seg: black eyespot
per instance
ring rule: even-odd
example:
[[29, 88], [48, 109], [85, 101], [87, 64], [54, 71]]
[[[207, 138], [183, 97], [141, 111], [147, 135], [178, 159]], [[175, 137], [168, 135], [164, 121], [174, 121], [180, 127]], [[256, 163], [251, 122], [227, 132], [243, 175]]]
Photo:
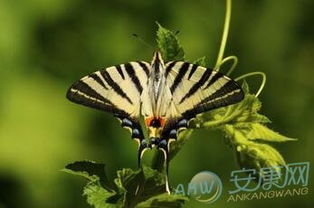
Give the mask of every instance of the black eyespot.
[[122, 126], [125, 127], [132, 127], [132, 123], [133, 125], [132, 121], [126, 118], [125, 117], [122, 121]]
[[145, 148], [148, 146], [146, 140], [142, 140], [140, 145]]
[[163, 148], [167, 147], [167, 141], [164, 139], [163, 139], [159, 141], [158, 146], [159, 148]]
[[176, 139], [177, 137], [177, 130], [176, 129], [172, 129], [169, 134], [169, 138], [173, 138]]
[[133, 129], [132, 134], [132, 138], [140, 138], [141, 136], [140, 131], [137, 129]]
[[151, 137], [150, 139], [150, 143], [156, 145], [158, 140], [158, 138], [156, 137]]
[[177, 127], [180, 128], [186, 128], [187, 126], [187, 120], [186, 119], [182, 119], [182, 120], [178, 122]]

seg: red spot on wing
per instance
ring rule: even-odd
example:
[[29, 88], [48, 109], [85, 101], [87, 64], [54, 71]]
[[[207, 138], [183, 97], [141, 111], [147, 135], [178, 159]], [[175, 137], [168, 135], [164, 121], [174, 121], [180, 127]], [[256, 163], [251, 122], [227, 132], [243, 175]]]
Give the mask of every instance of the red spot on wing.
[[[145, 119], [145, 122], [146, 126], [150, 126], [158, 128], [161, 127], [163, 128], [165, 126], [166, 120], [165, 118], [159, 117], [149, 117]], [[156, 125], [157, 123], [157, 127]]]
[[159, 118], [161, 126], [162, 127], [164, 127], [166, 122], [166, 119], [161, 117]]
[[149, 117], [145, 119], [145, 122], [146, 126], [150, 126], [150, 125], [153, 119], [154, 121], [155, 117]]

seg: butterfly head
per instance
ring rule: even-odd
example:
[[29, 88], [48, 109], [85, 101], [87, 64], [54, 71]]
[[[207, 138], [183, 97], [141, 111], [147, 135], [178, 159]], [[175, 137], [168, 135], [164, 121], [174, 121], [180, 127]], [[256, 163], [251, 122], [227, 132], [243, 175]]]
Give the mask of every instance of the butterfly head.
[[155, 80], [156, 78], [156, 81], [160, 80], [160, 78], [164, 68], [165, 68], [163, 59], [162, 58], [161, 53], [157, 51], [154, 54], [151, 64], [153, 74], [150, 76], [153, 77]]
[[164, 62], [162, 58], [161, 53], [157, 51], [156, 53], [155, 51], [151, 64], [151, 71], [149, 77], [148, 83], [149, 87], [148, 88], [150, 89], [149, 94], [150, 98], [153, 98], [155, 103], [158, 100], [162, 91], [165, 86], [164, 81], [165, 83], [164, 76], [164, 71], [165, 67]]
[[158, 51], [157, 50], [154, 54], [151, 64], [153, 66], [164, 66], [164, 61], [163, 61], [161, 53]]

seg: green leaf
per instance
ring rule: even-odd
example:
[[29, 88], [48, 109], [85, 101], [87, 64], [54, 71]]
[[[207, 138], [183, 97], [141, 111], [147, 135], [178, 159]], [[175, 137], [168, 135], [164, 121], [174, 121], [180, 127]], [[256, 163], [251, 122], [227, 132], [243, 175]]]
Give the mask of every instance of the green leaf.
[[[154, 200], [150, 202], [148, 200], [156, 196], [160, 196], [166, 192], [164, 177], [164, 174], [145, 166], [138, 170], [124, 169], [117, 171], [117, 176], [114, 180], [114, 187], [110, 182], [106, 176], [104, 171], [105, 165], [100, 163], [96, 163], [91, 161], [79, 161], [67, 165], [63, 171], [76, 175], [83, 176], [89, 180], [88, 184], [85, 186], [83, 195], [87, 197], [87, 202], [91, 205], [96, 208], [129, 207], [134, 207], [138, 204], [146, 201], [146, 203], [159, 204], [173, 204], [172, 205], [182, 204], [182, 199], [179, 197], [158, 197]], [[106, 183], [100, 183], [100, 181], [104, 181]]]
[[271, 167], [285, 164], [284, 160], [278, 151], [269, 145], [260, 142], [285, 142], [295, 140], [284, 136], [272, 130], [265, 125], [271, 121], [266, 116], [259, 114], [262, 104], [256, 96], [249, 93], [249, 85], [244, 80], [242, 87], [244, 92], [246, 92], [244, 99], [240, 103], [215, 110], [197, 117], [193, 124], [193, 127], [215, 128], [223, 131], [231, 146], [235, 149], [239, 165], [243, 168], [254, 168], [259, 169], [262, 167]]
[[130, 169], [124, 169], [117, 172], [117, 176], [118, 176], [115, 180], [116, 185], [119, 187], [120, 192], [124, 192], [124, 196], [119, 193], [121, 197], [125, 197], [123, 201], [125, 207], [130, 207], [134, 206], [139, 203], [148, 199], [153, 196], [161, 194], [165, 192], [165, 183], [163, 174], [157, 171], [147, 167], [143, 166], [141, 170], [134, 171]]
[[262, 124], [258, 123], [250, 123], [244, 124], [244, 125], [240, 123], [241, 124], [235, 125], [238, 131], [241, 131], [245, 136], [246, 134], [247, 139], [252, 140], [261, 140], [269, 142], [282, 142], [293, 141], [296, 139], [290, 138], [289, 138], [280, 134], [279, 133], [272, 130]]
[[229, 138], [230, 138], [237, 154], [237, 160], [241, 168], [251, 168], [259, 170], [263, 167], [275, 167], [285, 165], [285, 161], [279, 152], [275, 149], [269, 145], [260, 143], [253, 141], [248, 140], [247, 136], [243, 132], [239, 131], [231, 125], [226, 125], [225, 129]]
[[163, 57], [165, 61], [184, 60], [184, 51], [181, 45], [180, 44], [176, 34], [174, 32], [167, 29], [163, 27], [158, 23], [157, 22], [158, 27], [157, 34], [157, 41], [158, 47], [163, 56]]
[[114, 195], [115, 195], [115, 192], [111, 192], [103, 188], [99, 185], [96, 183], [92, 182], [88, 184], [87, 184], [84, 189], [83, 196], [87, 196], [87, 203], [96, 208], [112, 208], [123, 207], [118, 204], [120, 203], [110, 203], [109, 204], [108, 199]]
[[202, 57], [194, 61], [193, 64], [196, 64], [200, 66], [206, 67], [207, 63], [206, 65], [206, 57], [204, 57], [206, 56]]
[[188, 197], [183, 196], [179, 195], [170, 195], [166, 193], [165, 193], [163, 194], [162, 194], [152, 197], [145, 201], [140, 203], [135, 207], [138, 208], [159, 208], [163, 207], [172, 208], [180, 208], [184, 206], [185, 201], [188, 201]]
[[117, 178], [114, 179], [115, 184], [116, 184], [120, 191], [126, 191], [125, 184], [127, 184], [131, 181], [133, 181], [136, 176], [137, 175], [139, 171], [135, 172], [131, 169], [122, 169], [117, 171]]
[[244, 78], [242, 85], [242, 89], [245, 94], [248, 94], [250, 90], [249, 91], [249, 86], [246, 80]]
[[74, 175], [78, 175], [86, 178], [91, 181], [99, 181], [101, 185], [105, 188], [109, 190], [113, 190], [117, 188], [111, 183], [109, 181], [106, 175], [105, 170], [105, 164], [101, 163], [97, 163], [93, 161], [76, 161], [76, 162], [68, 164], [63, 171]]
[[269, 145], [265, 144], [252, 142], [246, 145], [238, 145], [236, 148], [238, 161], [241, 167], [252, 168], [259, 170], [263, 167], [276, 167], [280, 166], [285, 165], [285, 162], [283, 158], [279, 152], [274, 148]]

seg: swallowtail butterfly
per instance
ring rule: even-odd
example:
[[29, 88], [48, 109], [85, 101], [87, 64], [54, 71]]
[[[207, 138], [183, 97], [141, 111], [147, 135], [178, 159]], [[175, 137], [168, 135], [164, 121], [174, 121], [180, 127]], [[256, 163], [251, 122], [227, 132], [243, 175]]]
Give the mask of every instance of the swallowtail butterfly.
[[[122, 122], [122, 127], [130, 129], [132, 138], [138, 142], [138, 160], [139, 166], [144, 151], [154, 146], [163, 151], [166, 163], [166, 173], [167, 191], [169, 191], [167, 178], [169, 161], [168, 158], [170, 142], [175, 141], [180, 131], [188, 128], [188, 122], [198, 114], [214, 109], [236, 103], [243, 99], [244, 94], [240, 86], [233, 80], [214, 70], [186, 62], [182, 61], [172, 61], [164, 63], [160, 52], [155, 52], [151, 63], [141, 61], [131, 62], [110, 67], [97, 71], [84, 77], [70, 87], [67, 93], [67, 97], [70, 101], [111, 113]], [[145, 127], [148, 130], [149, 140], [145, 140], [140, 122], [141, 115], [145, 120]]]

